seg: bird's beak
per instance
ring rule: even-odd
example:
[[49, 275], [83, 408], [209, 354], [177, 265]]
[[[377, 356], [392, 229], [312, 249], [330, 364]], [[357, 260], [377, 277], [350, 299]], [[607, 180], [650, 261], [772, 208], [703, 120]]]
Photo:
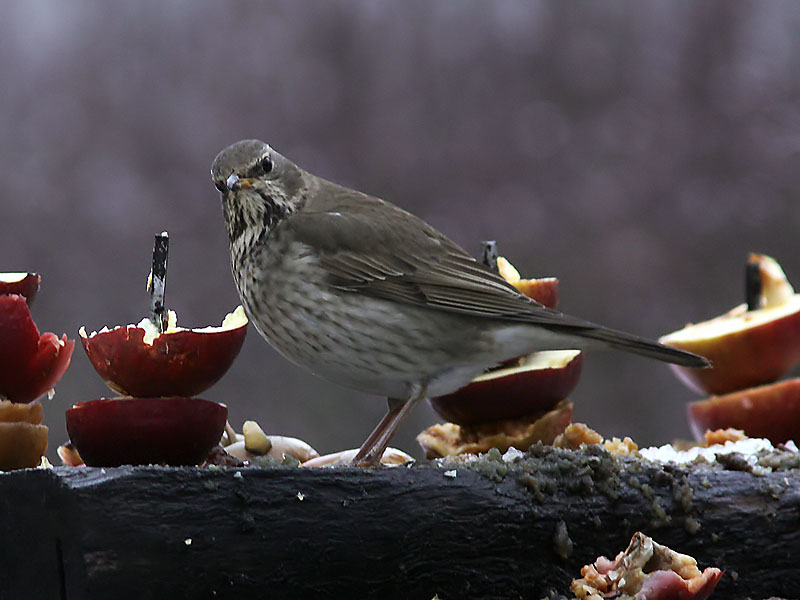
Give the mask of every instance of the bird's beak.
[[226, 181], [226, 186], [230, 191], [234, 191], [235, 188], [242, 189], [248, 189], [252, 188], [252, 184], [250, 179], [246, 178], [239, 178], [236, 174], [232, 173]]

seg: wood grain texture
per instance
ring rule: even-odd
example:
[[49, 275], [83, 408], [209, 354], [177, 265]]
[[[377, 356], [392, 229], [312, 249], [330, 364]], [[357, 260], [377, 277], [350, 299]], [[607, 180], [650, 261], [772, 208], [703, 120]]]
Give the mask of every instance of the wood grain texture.
[[530, 456], [512, 464], [486, 459], [474, 465], [422, 465], [374, 470], [347, 468], [326, 469], [254, 468], [213, 470], [205, 468], [127, 467], [104, 469], [62, 467], [0, 474], [1, 598], [253, 598], [257, 597], [382, 598], [541, 598], [552, 590], [564, 593], [582, 565], [625, 548], [633, 532], [641, 530], [674, 549], [697, 557], [700, 567], [717, 566], [726, 570], [715, 597], [795, 597], [800, 585], [800, 473], [797, 469], [763, 474], [727, 469], [661, 467], [636, 459], [615, 459], [596, 448], [572, 452], [535, 448]]

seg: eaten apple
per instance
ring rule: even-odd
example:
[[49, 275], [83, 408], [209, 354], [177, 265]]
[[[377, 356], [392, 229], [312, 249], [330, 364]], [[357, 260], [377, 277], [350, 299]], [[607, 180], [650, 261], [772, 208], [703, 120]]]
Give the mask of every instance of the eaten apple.
[[494, 447], [504, 453], [511, 447], [526, 450], [532, 445], [540, 442], [546, 445], [552, 445], [557, 437], [573, 422], [573, 404], [565, 399], [551, 409], [539, 411], [515, 419], [501, 420], [478, 424], [461, 426], [451, 422], [433, 425], [419, 434], [416, 439], [424, 451], [426, 458], [431, 459], [464, 454], [475, 454], [487, 452]]
[[431, 406], [443, 418], [450, 422], [465, 425], [490, 422], [505, 419], [512, 419], [538, 411], [550, 409], [560, 401], [568, 397], [575, 387], [580, 377], [583, 361], [582, 353], [578, 350], [538, 351], [519, 359], [515, 364], [485, 373], [475, 378], [467, 385], [452, 393], [429, 399]]
[[497, 266], [499, 274], [509, 283], [515, 287], [518, 291], [532, 299], [549, 308], [556, 309], [558, 302], [558, 279], [554, 277], [539, 278], [531, 279], [522, 279], [516, 268], [504, 257], [501, 256], [497, 258]]
[[177, 326], [177, 317], [174, 311], [169, 311], [166, 328], [160, 333], [154, 323], [147, 317], [135, 325], [121, 326], [88, 334], [83, 326], [80, 330], [81, 341], [88, 357], [94, 368], [110, 389], [122, 395], [139, 396], [193, 396], [201, 393], [218, 381], [230, 367], [241, 349], [247, 330], [247, 319], [242, 306], [225, 316], [221, 326], [196, 329], [185, 329]]
[[226, 405], [198, 398], [176, 397], [142, 398], [119, 397], [80, 402], [66, 411], [66, 426], [70, 438], [86, 465], [100, 467], [110, 467], [129, 464], [197, 465], [204, 461], [212, 448], [218, 444], [225, 426], [228, 411]]
[[52, 333], [41, 334], [31, 316], [28, 304], [24, 296], [16, 294], [0, 295], [0, 395], [13, 402], [26, 403], [33, 401], [53, 389], [69, 365], [74, 346], [74, 340], [68, 340], [66, 335], [59, 337]]
[[41, 278], [38, 274], [29, 272], [9, 272], [5, 273], [0, 273], [0, 295], [17, 294], [25, 297], [29, 306], [31, 305], [35, 296], [39, 289]]
[[697, 440], [703, 440], [706, 430], [733, 428], [743, 430], [748, 436], [767, 438], [774, 444], [783, 443], [789, 440], [800, 441], [800, 377], [776, 383], [760, 386], [690, 403], [687, 408], [688, 417], [691, 429]]
[[679, 553], [657, 542], [640, 532], [635, 532], [626, 550], [618, 554], [613, 561], [602, 555], [593, 563], [581, 568], [581, 578], [572, 580], [570, 589], [578, 600], [609, 598], [651, 600], [704, 600], [711, 595], [723, 574], [721, 569], [709, 566], [702, 571], [697, 567], [697, 561], [691, 556]]
[[689, 326], [660, 338], [661, 343], [704, 356], [712, 362], [712, 368], [692, 368], [670, 365], [679, 378], [689, 387], [701, 393], [722, 394], [774, 381], [794, 368], [800, 361], [800, 295], [795, 293], [778, 263], [770, 257], [753, 254], [749, 264], [757, 266], [760, 293], [756, 294], [756, 301], [743, 304], [716, 318]]

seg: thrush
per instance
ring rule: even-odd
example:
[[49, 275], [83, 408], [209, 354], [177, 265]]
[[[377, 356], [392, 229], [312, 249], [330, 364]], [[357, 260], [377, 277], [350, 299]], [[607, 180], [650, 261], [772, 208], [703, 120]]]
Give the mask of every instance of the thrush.
[[285, 358], [332, 382], [388, 398], [388, 412], [361, 447], [353, 462], [376, 465], [400, 423], [421, 399], [453, 392], [487, 369], [516, 356], [542, 350], [576, 348], [609, 347], [684, 366], [703, 367], [709, 364], [704, 358], [550, 309], [521, 294], [500, 276], [421, 219], [384, 200], [335, 184], [304, 170], [259, 140], [242, 140], [222, 150], [213, 161], [212, 178], [222, 197], [222, 206], [229, 242], [233, 278], [250, 320], [262, 336]]

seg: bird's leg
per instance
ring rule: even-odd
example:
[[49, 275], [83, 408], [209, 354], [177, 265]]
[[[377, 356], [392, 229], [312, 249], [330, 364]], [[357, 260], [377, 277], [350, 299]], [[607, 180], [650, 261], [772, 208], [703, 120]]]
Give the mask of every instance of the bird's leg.
[[358, 452], [353, 460], [353, 464], [359, 466], [375, 466], [379, 464], [381, 458], [396, 430], [418, 402], [425, 397], [427, 389], [427, 382], [417, 389], [413, 389], [408, 398], [387, 398], [389, 410], [362, 445]]

